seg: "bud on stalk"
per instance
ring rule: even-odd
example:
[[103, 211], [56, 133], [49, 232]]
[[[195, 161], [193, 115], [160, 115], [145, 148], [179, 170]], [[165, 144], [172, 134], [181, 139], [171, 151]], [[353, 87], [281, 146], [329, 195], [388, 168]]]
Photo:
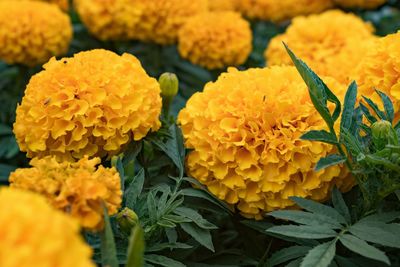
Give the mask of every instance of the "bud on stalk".
[[132, 210], [126, 207], [116, 215], [116, 217], [118, 224], [122, 231], [123, 231], [129, 235], [132, 229], [139, 221], [139, 219], [136, 213]]
[[163, 109], [166, 117], [169, 113], [170, 106], [175, 96], [177, 95], [179, 87], [179, 81], [176, 75], [172, 73], [167, 72], [162, 74], [159, 78], [159, 82], [161, 90], [161, 94], [163, 101]]
[[396, 132], [391, 123], [385, 120], [374, 122], [371, 127], [372, 133], [372, 139], [374, 144], [377, 151], [379, 151], [385, 148], [385, 146], [389, 144], [396, 145], [398, 144], [398, 137]]

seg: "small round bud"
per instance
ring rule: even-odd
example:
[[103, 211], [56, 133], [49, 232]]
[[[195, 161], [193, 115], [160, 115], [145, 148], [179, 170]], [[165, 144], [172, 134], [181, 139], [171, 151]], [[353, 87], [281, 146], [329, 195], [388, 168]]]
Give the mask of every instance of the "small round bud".
[[167, 73], [163, 73], [159, 78], [159, 82], [161, 89], [161, 93], [163, 97], [172, 98], [178, 93], [179, 81], [176, 75], [173, 73], [165, 72]]
[[123, 231], [128, 234], [130, 233], [132, 228], [139, 222], [139, 219], [136, 213], [132, 210], [126, 207], [116, 215], [117, 220], [118, 224], [122, 231]]
[[388, 144], [397, 144], [398, 142], [396, 131], [393, 128], [391, 123], [385, 120], [374, 122], [371, 127], [372, 133], [372, 139], [376, 149], [378, 150], [382, 150]]

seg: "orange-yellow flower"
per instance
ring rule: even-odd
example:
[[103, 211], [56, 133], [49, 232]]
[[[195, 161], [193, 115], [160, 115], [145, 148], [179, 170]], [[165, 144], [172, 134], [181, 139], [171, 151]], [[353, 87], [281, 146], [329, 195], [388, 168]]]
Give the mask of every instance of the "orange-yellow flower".
[[178, 31], [188, 17], [208, 11], [208, 0], [105, 0], [75, 0], [75, 6], [82, 20], [88, 28], [91, 33], [103, 40], [135, 39], [163, 44], [171, 44], [176, 42]]
[[278, 21], [280, 21], [293, 18], [297, 16], [310, 14], [319, 13], [332, 7], [333, 5], [333, 0], [265, 0], [236, 0], [237, 9], [242, 12], [246, 16], [255, 19]]
[[53, 59], [44, 65], [44, 70], [32, 77], [26, 89], [21, 105], [18, 106], [14, 132], [21, 150], [28, 152], [28, 157], [43, 157], [47, 155], [55, 155], [60, 160], [81, 159], [84, 155], [93, 156], [111, 156], [119, 153], [124, 145], [133, 140], [141, 140], [148, 132], [157, 130], [160, 126], [159, 116], [161, 111], [161, 101], [159, 84], [156, 80], [148, 76], [138, 60], [133, 56], [129, 54], [118, 55], [110, 51], [102, 50], [93, 50], [79, 53], [70, 58], [64, 58], [59, 60]]
[[[348, 170], [337, 165], [315, 173], [314, 168], [319, 159], [333, 152], [334, 148], [327, 144], [300, 140], [300, 136], [309, 130], [324, 129], [325, 123], [314, 107], [309, 97], [307, 87], [293, 66], [275, 67], [262, 69], [251, 69], [241, 72], [232, 68], [220, 76], [216, 82], [207, 84], [203, 92], [194, 94], [188, 101], [185, 109], [180, 112], [178, 119], [185, 139], [186, 147], [192, 150], [187, 157], [187, 170], [189, 174], [207, 186], [210, 191], [219, 198], [235, 205], [244, 216], [249, 217], [261, 218], [264, 212], [294, 206], [288, 198], [295, 195], [321, 201], [328, 198], [330, 189], [335, 185], [344, 190], [349, 189], [354, 181], [347, 176]], [[345, 87], [332, 78], [325, 78], [327, 85], [339, 95], [343, 93]]]
[[396, 122], [400, 117], [400, 50], [399, 51], [400, 43], [400, 32], [399, 32], [379, 39], [362, 60], [358, 67], [354, 76], [359, 86], [359, 94], [370, 98], [382, 107], [381, 103], [382, 103], [378, 95], [375, 91], [375, 89], [382, 91], [390, 97], [394, 105]]
[[[67, 0], [28, 0], [31, 1], [39, 1], [51, 3], [55, 4], [60, 8], [65, 11], [67, 11], [69, 8], [69, 1]], [[21, 1], [19, 0], [11, 0], [14, 1]], [[5, 0], [5, 1], [9, 1], [10, 0]], [[3, 1], [4, 0], [0, 0], [1, 1]], [[24, 1], [26, 0], [21, 0]]]
[[75, 163], [66, 162], [58, 163], [55, 158], [49, 156], [42, 159], [35, 158], [31, 162], [32, 168], [24, 168], [18, 169], [10, 175], [9, 180], [12, 188], [18, 188], [32, 191], [40, 194], [46, 197], [51, 204], [56, 208], [65, 211], [77, 219], [84, 228], [95, 230], [99, 230], [103, 228], [103, 202], [107, 208], [109, 214], [112, 215], [116, 213], [121, 203], [121, 198], [122, 194], [119, 173], [113, 168], [104, 168], [103, 166], [95, 167], [101, 162], [99, 158], [89, 160], [87, 156]]
[[212, 11], [226, 11], [230, 10], [231, 11], [235, 10], [236, 6], [236, 4], [235, 6], [237, 0], [213, 0], [209, 1], [209, 10]]
[[363, 8], [372, 9], [380, 6], [387, 2], [387, 0], [334, 0], [335, 3], [343, 7], [350, 8]]
[[72, 36], [72, 26], [69, 17], [60, 10], [57, 6], [47, 3], [35, 1], [24, 1], [5, 0], [0, 2], [0, 23], [1, 27], [0, 32], [0, 59], [10, 64], [21, 64], [31, 66], [41, 64], [49, 60], [53, 56], [59, 56], [67, 53]]
[[315, 71], [320, 75], [331, 76], [345, 83], [349, 83], [349, 77], [370, 46], [376, 38], [373, 34], [373, 28], [370, 24], [363, 21], [355, 15], [351, 14], [347, 14], [338, 10], [332, 10], [321, 14], [295, 18], [284, 34], [273, 37], [265, 53], [268, 66], [277, 65], [293, 64], [282, 43], [284, 42], [302, 59]]
[[34, 267], [54, 266], [61, 267], [92, 267], [96, 266], [91, 261], [92, 252], [90, 247], [84, 243], [83, 239], [80, 235], [80, 231], [79, 224], [72, 218], [54, 209], [48, 204], [44, 198], [34, 193], [4, 187], [0, 189], [0, 266], [5, 267], [23, 267], [27, 266]]
[[222, 68], [226, 66], [239, 65], [245, 62], [251, 51], [252, 47], [252, 35], [249, 23], [241, 17], [239, 13], [228, 11], [222, 12], [214, 12], [206, 13], [190, 18], [182, 28], [179, 33], [179, 53], [193, 63], [203, 66], [210, 69]]

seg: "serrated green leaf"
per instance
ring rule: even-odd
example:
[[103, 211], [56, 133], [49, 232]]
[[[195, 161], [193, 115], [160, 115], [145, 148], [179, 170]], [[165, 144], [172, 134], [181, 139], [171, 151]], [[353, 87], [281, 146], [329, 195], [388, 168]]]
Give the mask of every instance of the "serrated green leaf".
[[291, 197], [290, 199], [294, 201], [297, 205], [303, 208], [308, 211], [318, 214], [324, 215], [331, 218], [336, 221], [341, 223], [344, 224], [346, 223], [346, 219], [337, 211], [333, 208], [314, 201], [298, 197]]
[[267, 261], [267, 266], [272, 267], [276, 266], [291, 260], [296, 259], [303, 256], [307, 254], [307, 253], [311, 248], [312, 247], [300, 246], [293, 246], [291, 247], [285, 248], [278, 251], [271, 255], [271, 256]]
[[355, 224], [350, 227], [349, 230], [352, 234], [363, 240], [374, 243], [382, 245], [391, 247], [400, 248], [400, 240], [396, 234], [392, 233], [389, 228], [387, 224], [383, 223], [379, 223], [372, 221], [363, 221]]
[[107, 208], [103, 204], [104, 216], [104, 228], [100, 235], [101, 237], [101, 257], [102, 265], [104, 266], [115, 267], [119, 267], [119, 264], [117, 256], [117, 251], [115, 243], [114, 236], [110, 222], [110, 220], [108, 214]]
[[360, 223], [367, 222], [380, 222], [387, 223], [391, 222], [396, 219], [400, 218], [400, 212], [388, 212], [384, 213], [379, 213], [371, 215], [368, 216], [363, 218], [359, 221]]
[[[307, 85], [309, 90], [310, 97], [315, 107], [322, 117], [326, 122], [330, 129], [333, 129], [334, 122], [338, 119], [341, 109], [341, 104], [337, 97], [333, 94], [321, 79], [301, 60], [292, 52], [286, 44], [284, 44], [286, 49], [294, 64], [300, 74]], [[335, 109], [332, 115], [331, 115], [327, 105], [328, 100], [335, 104]]]
[[328, 267], [331, 263], [335, 255], [336, 251], [336, 242], [334, 241], [330, 241], [332, 242], [328, 242], [321, 244], [310, 250], [303, 260], [300, 266], [301, 267]]
[[179, 207], [174, 210], [174, 213], [187, 218], [194, 222], [197, 225], [201, 228], [204, 229], [218, 229], [218, 227], [204, 219], [198, 212], [192, 209], [185, 207]]
[[265, 232], [286, 236], [298, 238], [309, 239], [322, 239], [337, 236], [337, 233], [329, 227], [324, 226], [320, 226], [312, 225], [314, 226], [302, 225], [297, 226], [293, 225], [284, 225], [280, 226], [275, 226], [270, 228]]
[[394, 109], [393, 104], [391, 100], [384, 92], [377, 90], [375, 90], [380, 97], [384, 105], [384, 107], [387, 119], [388, 119], [388, 121], [392, 123], [394, 118]]
[[348, 224], [352, 223], [351, 222], [351, 216], [348, 207], [345, 202], [341, 193], [337, 187], [334, 187], [332, 191], [332, 202], [334, 207], [345, 219]]
[[248, 220], [242, 220], [241, 223], [261, 233], [265, 234], [267, 229], [268, 229], [274, 226], [275, 225], [269, 222], [262, 221]]
[[159, 265], [159, 266], [170, 267], [187, 267], [183, 263], [161, 255], [149, 254], [144, 256], [146, 257], [145, 258], [146, 262], [148, 262]]
[[147, 196], [147, 206], [149, 214], [149, 217], [152, 224], [156, 223], [158, 218], [157, 213], [157, 207], [155, 197], [153, 193], [151, 192], [149, 192]]
[[338, 144], [338, 141], [334, 135], [324, 130], [311, 130], [302, 135], [301, 138], [303, 140], [318, 141], [331, 144]]
[[267, 214], [269, 215], [280, 219], [292, 221], [296, 223], [307, 225], [319, 225], [329, 227], [333, 229], [341, 229], [343, 226], [339, 223], [333, 220], [329, 217], [322, 215], [308, 212], [292, 210], [277, 210], [279, 211], [274, 211]]
[[160, 227], [171, 228], [175, 228], [176, 226], [176, 224], [175, 223], [168, 220], [159, 219], [161, 220], [157, 221], [157, 225], [162, 226]]
[[[203, 190], [192, 188], [186, 188], [181, 190], [182, 194], [185, 196], [199, 198], [206, 200], [214, 204], [219, 207], [224, 211], [230, 214], [232, 213], [232, 211], [228, 205], [224, 202], [220, 201], [221, 200], [214, 198], [216, 197], [212, 195], [208, 192]], [[184, 179], [186, 180], [190, 177], [186, 177]]]
[[372, 124], [378, 120], [372, 115], [368, 109], [364, 104], [360, 102], [359, 105], [364, 115], [368, 121]]
[[372, 109], [379, 118], [383, 120], [388, 120], [388, 118], [386, 118], [386, 114], [380, 110], [378, 106], [369, 98], [364, 96], [362, 96], [362, 97]]
[[374, 247], [370, 245], [366, 242], [354, 236], [346, 234], [345, 234], [339, 237], [341, 238], [339, 239], [343, 245], [352, 251], [365, 257], [384, 262], [385, 263], [389, 265], [390, 265], [390, 262], [388, 258], [385, 254], [385, 253]]
[[213, 252], [214, 252], [214, 246], [213, 244], [211, 235], [209, 230], [200, 228], [200, 227], [193, 223], [182, 223], [180, 225], [183, 230], [192, 237], [200, 244]]
[[125, 266], [128, 267], [142, 267], [144, 262], [144, 257], [145, 243], [143, 230], [139, 224], [137, 224], [132, 230], [129, 240], [129, 245], [127, 255], [127, 262]]
[[184, 243], [175, 242], [177, 243], [159, 243], [155, 244], [150, 247], [146, 248], [146, 252], [156, 252], [161, 251], [167, 249], [188, 249], [192, 248], [192, 246]]
[[144, 170], [143, 168], [139, 170], [139, 171], [128, 186], [124, 194], [126, 206], [132, 209], [134, 209], [136, 203], [138, 198], [142, 191], [145, 177]]
[[329, 155], [326, 157], [321, 158], [317, 163], [315, 167], [315, 171], [319, 171], [332, 166], [344, 163], [346, 160], [346, 158], [344, 156], [336, 154], [331, 154], [333, 155]]
[[287, 267], [299, 267], [301, 263], [302, 259], [297, 259], [295, 260], [294, 260], [290, 262], [286, 265], [284, 266]]
[[341, 118], [340, 129], [350, 129], [352, 123], [354, 111], [354, 109], [357, 97], [357, 85], [355, 81], [353, 81], [348, 88], [345, 97], [342, 114]]

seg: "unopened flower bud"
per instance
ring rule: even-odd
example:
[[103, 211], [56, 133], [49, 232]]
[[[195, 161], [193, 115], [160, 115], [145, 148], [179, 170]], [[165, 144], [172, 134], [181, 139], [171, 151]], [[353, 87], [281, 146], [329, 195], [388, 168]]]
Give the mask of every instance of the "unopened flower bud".
[[123, 231], [128, 234], [130, 233], [132, 228], [139, 222], [139, 219], [136, 213], [132, 210], [126, 207], [116, 215], [117, 220], [118, 224], [122, 231]]
[[398, 142], [397, 134], [391, 123], [385, 120], [374, 122], [371, 127], [372, 133], [372, 139], [376, 149], [378, 150], [382, 150], [388, 144], [397, 144]]
[[178, 93], [179, 83], [177, 76], [173, 73], [172, 73], [167, 72], [162, 74], [159, 78], [159, 82], [161, 89], [161, 94], [164, 99], [164, 97], [172, 99]]

